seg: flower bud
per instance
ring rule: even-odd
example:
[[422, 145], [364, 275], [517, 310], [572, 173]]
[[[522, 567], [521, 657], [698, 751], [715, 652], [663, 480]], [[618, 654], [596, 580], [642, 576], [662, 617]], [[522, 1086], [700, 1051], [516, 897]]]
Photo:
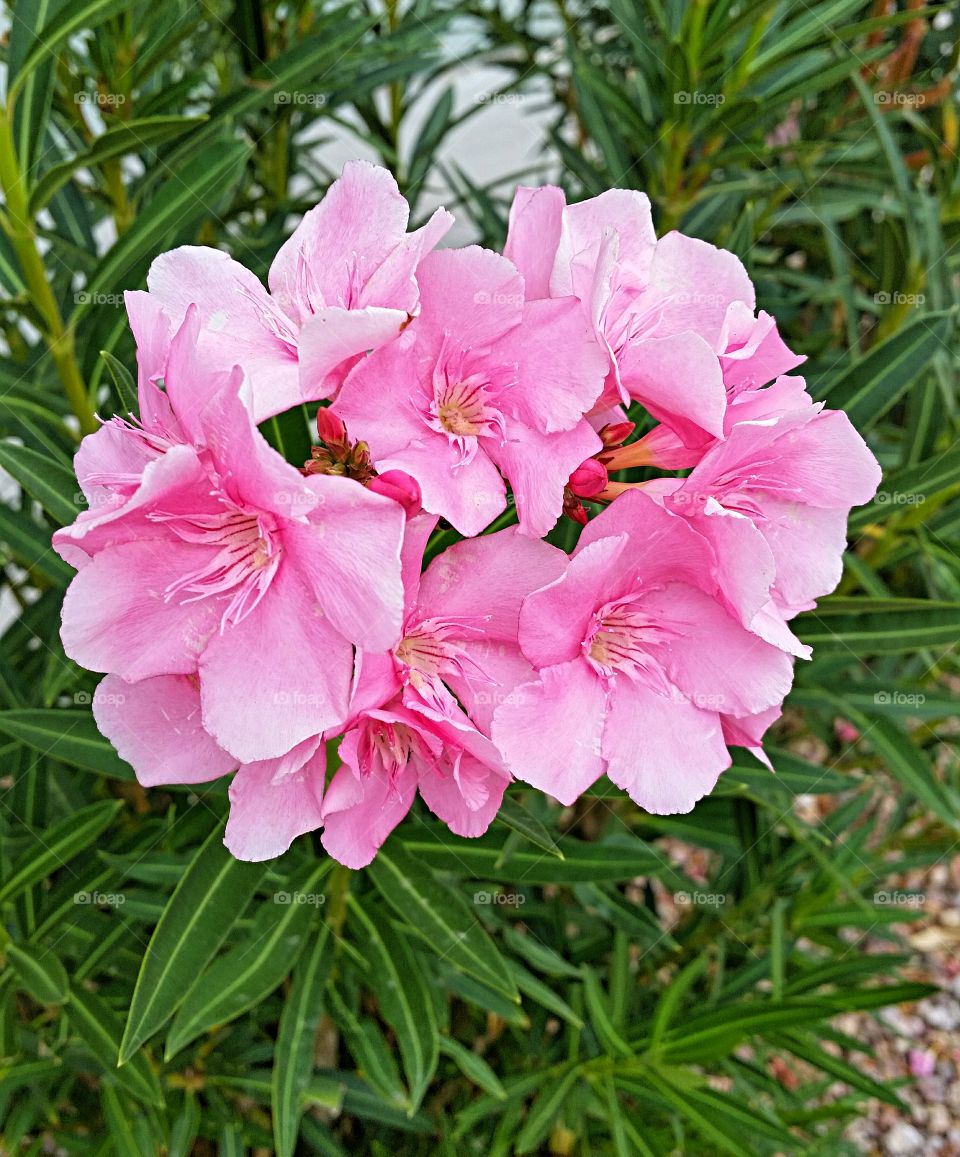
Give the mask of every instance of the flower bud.
[[599, 432], [599, 436], [605, 447], [610, 448], [619, 446], [628, 438], [635, 428], [635, 423], [628, 421], [610, 424], [603, 427]]
[[571, 492], [579, 497], [590, 498], [598, 494], [606, 487], [608, 479], [607, 469], [595, 459], [591, 458], [582, 463], [573, 473], [570, 477], [568, 485]]
[[417, 481], [401, 470], [390, 470], [372, 478], [368, 483], [368, 489], [392, 499], [403, 507], [408, 519], [419, 513], [422, 507], [421, 491]]
[[318, 434], [321, 441], [327, 445], [346, 441], [346, 429], [342, 421], [330, 408], [321, 406], [318, 411], [316, 420]]

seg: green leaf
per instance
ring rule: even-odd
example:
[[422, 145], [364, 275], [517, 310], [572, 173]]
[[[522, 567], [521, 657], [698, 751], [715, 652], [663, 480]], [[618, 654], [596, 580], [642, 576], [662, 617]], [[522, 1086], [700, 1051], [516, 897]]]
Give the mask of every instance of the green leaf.
[[213, 957], [246, 907], [267, 870], [264, 864], [239, 861], [229, 854], [222, 842], [223, 824], [218, 824], [198, 851], [168, 903], [146, 949], [134, 990], [120, 1053], [121, 1064], [128, 1061], [144, 1041], [154, 1034], [178, 1009], [195, 977]]
[[121, 407], [121, 414], [138, 414], [138, 401], [137, 386], [129, 370], [109, 351], [101, 350], [100, 355], [106, 364], [112, 378]]
[[249, 155], [249, 146], [242, 141], [226, 140], [195, 157], [180, 171], [171, 173], [131, 226], [108, 251], [82, 293], [77, 295], [77, 304], [69, 320], [74, 325], [97, 304], [99, 297], [118, 295], [122, 289], [135, 283], [150, 258], [175, 236], [186, 236], [191, 228], [205, 217], [211, 215], [239, 175]]
[[36, 500], [58, 524], [65, 525], [74, 521], [79, 511], [78, 498], [83, 500], [75, 476], [69, 468], [56, 461], [29, 448], [8, 442], [0, 442], [0, 467], [8, 471], [30, 496]]
[[953, 447], [922, 461], [892, 472], [884, 477], [878, 492], [872, 502], [853, 511], [849, 523], [851, 531], [859, 531], [872, 522], [878, 522], [897, 514], [902, 514], [960, 485], [960, 447]]
[[369, 1017], [354, 1011], [338, 990], [336, 983], [328, 986], [327, 999], [331, 1018], [340, 1030], [362, 1076], [389, 1107], [402, 1109], [411, 1117], [415, 1111], [402, 1084], [393, 1051], [387, 1043], [379, 1026]]
[[522, 1128], [516, 1139], [515, 1152], [520, 1155], [533, 1152], [538, 1149], [546, 1137], [551, 1127], [561, 1114], [569, 1094], [579, 1076], [578, 1067], [572, 1066], [561, 1076], [546, 1080], [528, 1112]]
[[294, 966], [303, 948], [314, 908], [310, 901], [300, 902], [296, 897], [314, 897], [317, 886], [330, 869], [331, 861], [322, 861], [289, 881], [289, 891], [275, 893], [271, 901], [265, 901], [253, 924], [248, 942], [239, 944], [217, 959], [193, 981], [173, 1022], [167, 1039], [165, 1056], [168, 1060], [204, 1031], [234, 1019], [263, 1000], [280, 985]]
[[45, 576], [58, 585], [65, 586], [74, 573], [73, 569], [56, 554], [51, 546], [49, 530], [39, 526], [30, 517], [28, 511], [13, 511], [8, 507], [0, 505], [0, 539], [21, 564], [28, 569]]
[[[133, 769], [118, 756], [109, 742], [101, 735], [89, 710], [23, 708], [0, 711], [0, 730], [31, 747], [40, 753], [112, 778], [135, 780]], [[88, 702], [92, 696], [78, 692], [77, 698]]]
[[618, 843], [562, 838], [556, 842], [565, 857], [562, 862], [541, 852], [521, 847], [504, 856], [503, 840], [490, 835], [476, 840], [457, 840], [453, 846], [449, 838], [418, 830], [417, 835], [403, 838], [404, 850], [431, 867], [474, 879], [513, 882], [521, 879], [525, 885], [559, 884], [567, 886], [582, 882], [619, 881], [638, 876], [655, 874], [664, 868], [664, 858], [639, 839]]
[[[860, 729], [864, 739], [882, 759], [885, 767], [901, 784], [938, 818], [956, 829], [960, 829], [960, 802], [956, 794], [939, 782], [929, 761], [923, 752], [896, 723], [887, 718], [869, 717], [858, 711], [848, 710], [847, 715]], [[837, 701], [842, 709], [842, 698]]]
[[496, 817], [497, 821], [506, 825], [532, 843], [558, 859], [563, 860], [564, 855], [554, 838], [542, 822], [535, 817], [512, 796], [506, 793]]
[[482, 1090], [500, 1100], [505, 1099], [507, 1095], [499, 1079], [486, 1061], [476, 1053], [466, 1048], [453, 1038], [444, 1035], [439, 1037], [439, 1052], [454, 1062], [464, 1076]]
[[478, 920], [459, 895], [441, 884], [423, 864], [412, 856], [398, 841], [393, 841], [389, 849], [381, 851], [367, 870], [374, 884], [403, 922], [415, 932], [431, 950], [454, 966], [519, 1003], [519, 995], [502, 958]]
[[815, 654], [847, 656], [853, 661], [867, 655], [891, 654], [952, 646], [960, 632], [960, 603], [908, 598], [892, 599], [857, 597], [830, 597], [816, 610], [799, 615], [794, 623], [798, 637], [814, 647]]
[[122, 801], [114, 800], [90, 804], [51, 827], [34, 836], [35, 846], [30, 847], [11, 867], [0, 889], [0, 903], [6, 902], [68, 863], [71, 859], [95, 842], [97, 838], [108, 826], [122, 806]]
[[78, 169], [90, 169], [110, 159], [151, 148], [163, 141], [175, 137], [204, 122], [206, 117], [166, 115], [133, 119], [114, 126], [98, 137], [86, 152], [73, 154], [67, 159], [47, 169], [32, 191], [30, 198], [31, 214], [36, 215]]
[[290, 463], [299, 468], [310, 459], [312, 442], [310, 425], [305, 406], [300, 405], [272, 417], [261, 423], [259, 428], [270, 445]]
[[862, 431], [870, 429], [897, 401], [940, 351], [949, 348], [949, 341], [954, 322], [952, 311], [922, 314], [902, 327], [898, 332], [878, 345], [829, 385], [826, 394], [830, 407], [843, 410], [856, 428]]
[[5, 950], [6, 957], [25, 989], [39, 1004], [60, 1004], [66, 1000], [69, 990], [69, 981], [62, 963], [52, 951], [33, 944], [23, 944], [9, 943]]
[[410, 1113], [416, 1112], [437, 1066], [439, 1031], [433, 999], [428, 987], [428, 978], [417, 964], [404, 939], [398, 935], [383, 913], [377, 913], [377, 919], [372, 919], [355, 897], [350, 896], [351, 921], [356, 924], [357, 938], [369, 966], [365, 981], [378, 1000], [381, 1014], [395, 1032], [410, 1093]]
[[115, 1080], [139, 1100], [160, 1107], [164, 1104], [163, 1095], [157, 1078], [146, 1057], [140, 1053], [127, 1065], [118, 1068], [118, 1060], [122, 1025], [120, 1019], [99, 996], [75, 986], [71, 992], [68, 1013], [70, 1021], [104, 1069], [107, 1076]]
[[130, 0], [68, 0], [56, 13], [55, 17], [42, 26], [9, 87], [7, 102], [12, 104], [32, 71], [49, 56], [53, 55], [74, 35], [94, 28], [111, 16], [127, 7]]
[[277, 1157], [292, 1157], [296, 1147], [304, 1095], [313, 1071], [316, 1030], [324, 1008], [324, 993], [332, 961], [328, 926], [324, 925], [306, 956], [302, 958], [295, 971], [292, 988], [284, 1004], [279, 1024], [272, 1077], [271, 1096], [274, 1141]]

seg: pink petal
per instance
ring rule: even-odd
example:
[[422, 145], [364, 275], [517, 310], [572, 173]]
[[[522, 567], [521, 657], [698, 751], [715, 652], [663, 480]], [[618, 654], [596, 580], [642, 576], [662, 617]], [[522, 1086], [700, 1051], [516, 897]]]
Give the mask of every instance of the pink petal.
[[521, 602], [533, 590], [551, 583], [564, 572], [566, 560], [563, 552], [544, 542], [527, 538], [513, 527], [497, 533], [455, 543], [435, 558], [422, 577], [417, 604], [417, 618], [464, 619], [476, 625], [480, 639], [516, 642]]
[[407, 311], [393, 308], [371, 307], [363, 309], [347, 309], [339, 307], [329, 307], [319, 310], [305, 320], [299, 335], [299, 373], [301, 400], [310, 401], [330, 397], [342, 383], [345, 362], [377, 348], [398, 336], [409, 319]]
[[646, 811], [656, 814], [689, 812], [697, 801], [713, 789], [720, 773], [732, 763], [724, 742], [719, 716], [714, 712], [702, 710], [683, 700], [665, 697], [640, 684], [618, 678], [612, 690], [602, 744], [608, 777]]
[[464, 349], [483, 346], [503, 336], [521, 321], [524, 299], [523, 280], [509, 260], [490, 250], [473, 245], [461, 249], [435, 251], [425, 256], [417, 270], [421, 307], [415, 326], [439, 335], [446, 331], [455, 332], [458, 345]]
[[197, 246], [184, 246], [155, 258], [148, 275], [148, 289], [166, 308], [175, 327], [179, 327], [191, 303], [199, 309], [201, 329], [197, 355], [213, 370], [227, 371], [241, 363], [253, 386], [253, 408], [258, 422], [299, 402], [298, 372], [295, 347], [278, 336], [268, 320], [279, 311], [260, 282], [248, 269], [219, 250]]
[[321, 803], [326, 763], [326, 748], [322, 744], [316, 755], [296, 771], [278, 778], [272, 761], [240, 766], [229, 787], [230, 811], [224, 838], [225, 845], [234, 856], [243, 861], [264, 861], [282, 855], [296, 837], [320, 827], [322, 823]]
[[471, 461], [462, 462], [445, 435], [431, 435], [425, 428], [423, 441], [408, 446], [377, 460], [378, 469], [385, 471], [395, 469], [402, 470], [414, 478], [420, 486], [424, 509], [445, 518], [464, 536], [474, 536], [483, 531], [506, 507], [506, 493], [503, 479], [484, 449], [479, 449]]
[[677, 582], [650, 592], [643, 601], [644, 611], [651, 614], [655, 621], [677, 624], [677, 634], [659, 649], [657, 656], [664, 664], [672, 682], [697, 705], [718, 713], [741, 715], [755, 713], [780, 704], [790, 689], [792, 682], [792, 662], [790, 656], [760, 639], [742, 626], [715, 601], [701, 591]]
[[577, 660], [544, 668], [536, 681], [516, 688], [508, 701], [500, 705], [494, 714], [492, 735], [513, 775], [570, 806], [604, 771], [600, 748], [604, 709], [604, 690], [599, 680], [583, 661]]
[[329, 624], [317, 602], [294, 568], [282, 562], [266, 594], [250, 614], [211, 639], [200, 662], [201, 689], [205, 727], [243, 763], [279, 757], [304, 740], [345, 720], [353, 665], [352, 649], [347, 641]]
[[543, 434], [530, 427], [512, 421], [508, 421], [506, 441], [499, 443], [490, 438], [484, 440], [487, 452], [510, 482], [516, 503], [522, 533], [534, 538], [544, 537], [553, 527], [562, 513], [564, 489], [571, 474], [583, 461], [602, 449], [602, 442], [585, 420], [579, 422], [573, 429], [554, 434]]
[[698, 334], [713, 350], [717, 349], [726, 319], [727, 309], [732, 302], [741, 301], [752, 310], [756, 305], [754, 289], [741, 261], [732, 253], [718, 248], [704, 241], [671, 231], [657, 241], [649, 273], [649, 285], [644, 293], [643, 302], [649, 298], [656, 301], [658, 321], [648, 336], [661, 337], [691, 331]]
[[211, 600], [182, 603], [175, 598], [165, 599], [165, 591], [185, 574], [197, 568], [197, 547], [176, 541], [155, 539], [129, 542], [98, 553], [75, 577], [67, 590], [63, 605], [61, 637], [67, 655], [89, 670], [111, 672], [132, 682], [158, 675], [190, 675], [196, 671], [198, 658], [219, 621], [219, 611]]
[[560, 241], [565, 201], [563, 190], [554, 186], [535, 188], [518, 186], [510, 209], [508, 234], [503, 254], [516, 266], [524, 279], [527, 300], [550, 298], [550, 278]]
[[233, 770], [238, 762], [222, 749], [202, 726], [199, 688], [195, 677], [188, 675], [165, 675], [130, 683], [109, 674], [99, 685], [93, 699], [93, 713], [98, 727], [125, 760], [133, 767], [141, 784], [147, 787], [169, 784], [194, 784], [214, 779]]
[[408, 812], [416, 794], [417, 774], [409, 767], [392, 783], [379, 767], [370, 770], [362, 776], [346, 763], [335, 774], [326, 792], [323, 807], [324, 830], [321, 839], [324, 849], [337, 861], [354, 870], [367, 866], [392, 831]]
[[546, 434], [572, 429], [591, 408], [601, 393], [608, 366], [608, 356], [598, 343], [577, 299], [571, 298], [530, 302], [525, 306], [521, 325], [510, 332], [498, 346], [498, 357], [519, 364], [519, 382], [509, 393], [508, 402], [517, 419]]
[[303, 298], [303, 265], [326, 305], [339, 305], [351, 288], [351, 274], [354, 266], [363, 281], [384, 260], [406, 232], [409, 209], [391, 173], [386, 168], [363, 161], [352, 161], [344, 165], [341, 177], [332, 184], [320, 203], [306, 213], [295, 231], [279, 250], [270, 269], [268, 280], [271, 292], [286, 303], [296, 303]]
[[561, 577], [530, 594], [521, 606], [519, 641], [524, 654], [536, 668], [550, 667], [577, 659], [595, 611], [608, 598], [617, 576], [623, 569], [622, 557], [628, 545], [628, 535], [622, 534], [596, 540], [574, 554]]
[[369, 650], [388, 650], [398, 642], [405, 607], [399, 559], [406, 521], [403, 508], [389, 498], [373, 493], [353, 480], [334, 476], [312, 475], [306, 481], [318, 504], [309, 514], [309, 524], [287, 523], [283, 536], [297, 567], [332, 626], [350, 641]]
[[684, 443], [691, 446], [705, 445], [709, 440], [706, 435], [722, 439], [724, 432], [724, 417], [727, 401], [719, 360], [704, 339], [695, 333], [682, 333], [661, 338], [638, 341], [629, 345], [619, 359], [620, 378], [624, 388], [656, 418], [674, 430]]
[[418, 782], [421, 796], [431, 811], [447, 824], [454, 833], [462, 837], [478, 837], [486, 831], [498, 811], [509, 780], [467, 753], [459, 761], [456, 774], [443, 775], [433, 768], [421, 771]]

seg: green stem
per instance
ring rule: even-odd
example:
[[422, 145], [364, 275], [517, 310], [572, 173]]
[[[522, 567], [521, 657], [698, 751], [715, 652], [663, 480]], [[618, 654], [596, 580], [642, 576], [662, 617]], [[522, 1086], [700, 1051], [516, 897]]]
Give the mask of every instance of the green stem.
[[23, 179], [18, 166], [12, 132], [12, 109], [0, 109], [0, 183], [6, 199], [6, 222], [9, 235], [26, 283], [45, 325], [47, 345], [83, 434], [97, 429], [97, 423], [75, 355], [73, 331], [64, 325], [38, 246]]

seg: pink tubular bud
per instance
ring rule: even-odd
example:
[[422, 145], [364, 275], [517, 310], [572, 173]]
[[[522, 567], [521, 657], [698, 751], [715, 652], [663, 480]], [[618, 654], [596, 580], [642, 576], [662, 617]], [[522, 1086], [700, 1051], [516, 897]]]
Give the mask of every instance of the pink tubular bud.
[[321, 441], [327, 445], [344, 442], [346, 438], [346, 428], [341, 420], [330, 408], [321, 406], [318, 411], [316, 420], [318, 434]]
[[367, 485], [370, 490], [392, 499], [403, 507], [409, 520], [419, 513], [422, 507], [422, 501], [420, 488], [416, 480], [401, 470], [389, 470], [383, 474], [373, 477]]
[[570, 477], [568, 485], [571, 492], [581, 498], [591, 498], [598, 494], [607, 486], [608, 476], [606, 468], [595, 459], [591, 458], [582, 463], [573, 473]]

